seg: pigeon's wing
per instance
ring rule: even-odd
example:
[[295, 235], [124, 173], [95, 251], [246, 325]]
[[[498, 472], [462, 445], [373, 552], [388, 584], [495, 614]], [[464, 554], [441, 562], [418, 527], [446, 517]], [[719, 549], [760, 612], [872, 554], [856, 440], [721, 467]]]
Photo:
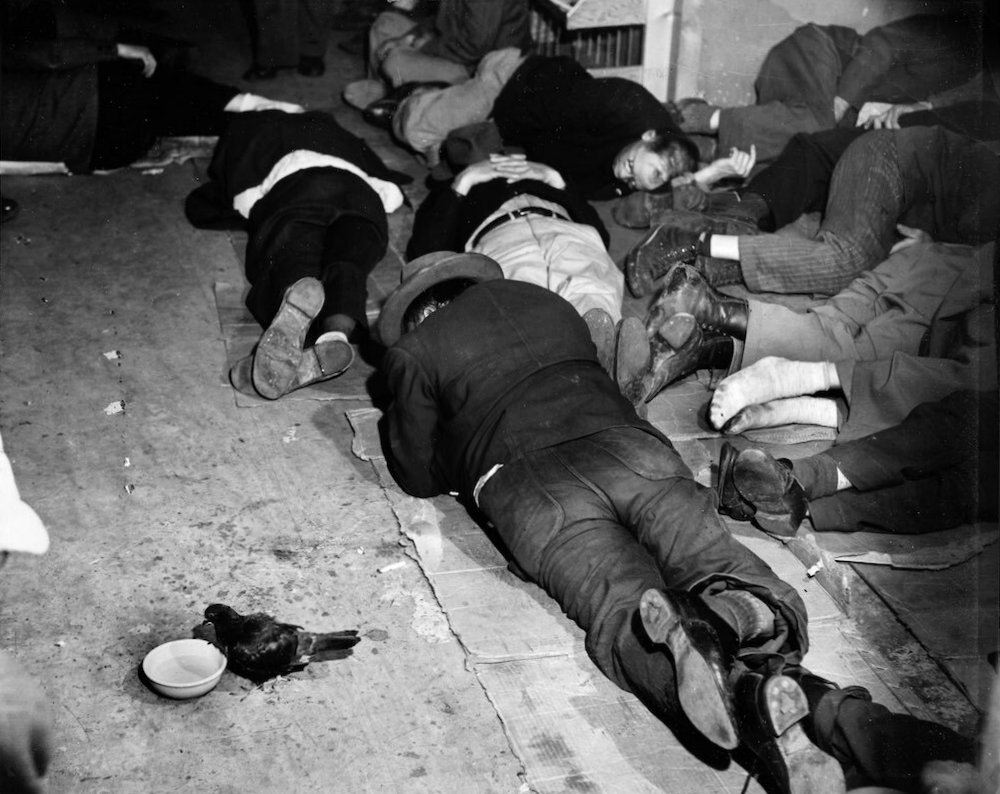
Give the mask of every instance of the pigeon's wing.
[[287, 624], [278, 623], [268, 615], [259, 614], [247, 616], [240, 637], [234, 638], [229, 647], [229, 662], [239, 672], [245, 671], [251, 679], [267, 679], [300, 667], [304, 664], [298, 660], [298, 648], [297, 629]]
[[325, 661], [345, 658], [353, 653], [353, 647], [361, 640], [357, 635], [357, 629], [322, 633], [316, 633], [304, 631], [298, 631], [298, 646], [300, 658], [310, 661]]

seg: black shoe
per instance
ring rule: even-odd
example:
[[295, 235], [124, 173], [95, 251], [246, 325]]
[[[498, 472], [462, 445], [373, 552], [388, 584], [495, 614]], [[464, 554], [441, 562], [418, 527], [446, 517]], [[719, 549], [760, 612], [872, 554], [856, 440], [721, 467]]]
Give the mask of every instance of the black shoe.
[[313, 77], [322, 76], [325, 72], [325, 64], [323, 58], [314, 56], [302, 56], [299, 61], [298, 68], [298, 73], [304, 76]]
[[669, 271], [676, 263], [693, 262], [701, 250], [701, 233], [663, 225], [655, 228], [642, 238], [626, 255], [625, 266], [626, 279], [630, 292], [636, 297], [642, 297], [653, 292], [655, 288], [655, 282]]
[[18, 202], [5, 196], [0, 196], [0, 219], [0, 223], [5, 223], [12, 220], [18, 216], [20, 209]]
[[642, 379], [642, 400], [647, 403], [666, 387], [698, 370], [705, 369], [728, 369], [731, 365], [734, 352], [734, 343], [732, 337], [715, 334], [706, 336], [692, 315], [683, 313], [674, 316], [658, 330], [660, 337], [668, 341], [680, 339], [687, 339], [677, 347], [660, 342], [656, 346], [649, 371]]
[[761, 529], [771, 534], [786, 537], [793, 537], [807, 513], [808, 505], [803, 489], [793, 475], [791, 463], [785, 459], [777, 459], [760, 449], [747, 449], [739, 453], [732, 467], [732, 480], [738, 494], [754, 508], [753, 523]]
[[755, 510], [752, 504], [748, 502], [740, 495], [733, 482], [733, 467], [739, 452], [731, 443], [725, 442], [721, 448], [716, 489], [718, 505], [718, 512], [740, 521], [749, 521], [753, 518]]
[[277, 75], [278, 71], [277, 67], [263, 67], [253, 64], [243, 75], [243, 79], [250, 82], [273, 80]]
[[419, 90], [424, 89], [446, 88], [451, 84], [444, 82], [420, 82], [414, 81], [405, 83], [389, 92], [386, 96], [372, 103], [365, 108], [362, 114], [365, 121], [377, 127], [387, 130], [391, 129], [393, 118], [400, 104], [407, 98]]
[[667, 275], [664, 287], [651, 308], [650, 313], [649, 327], [658, 328], [677, 313], [685, 313], [693, 315], [703, 330], [720, 332], [738, 339], [745, 339], [748, 317], [748, 302], [744, 299], [726, 295], [716, 290], [695, 267], [683, 264], [674, 266]]
[[706, 738], [726, 749], [736, 748], [738, 740], [732, 697], [727, 683], [729, 666], [725, 658], [722, 643], [708, 609], [698, 597], [685, 591], [649, 589], [643, 595], [640, 602], [640, 616], [647, 634], [653, 643], [666, 645], [671, 654], [674, 665], [679, 703], [688, 719]]
[[734, 688], [740, 740], [745, 747], [752, 752], [765, 774], [774, 784], [774, 790], [783, 794], [842, 794], [845, 790], [843, 772], [838, 762], [814, 745], [807, 736], [803, 727], [808, 721], [810, 711], [806, 694], [791, 677], [784, 675], [765, 675], [749, 672], [741, 675]]

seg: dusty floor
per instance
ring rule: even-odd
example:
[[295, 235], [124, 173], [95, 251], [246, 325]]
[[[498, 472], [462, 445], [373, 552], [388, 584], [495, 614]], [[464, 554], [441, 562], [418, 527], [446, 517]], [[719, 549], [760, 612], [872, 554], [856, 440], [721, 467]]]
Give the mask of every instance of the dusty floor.
[[[459, 600], [443, 595], [442, 578], [400, 532], [399, 505], [383, 487], [377, 466], [352, 453], [354, 434], [344, 412], [370, 407], [370, 400], [282, 401], [262, 407], [240, 407], [224, 379], [226, 352], [215, 295], [216, 282], [242, 283], [238, 236], [194, 230], [183, 217], [182, 203], [206, 165], [190, 161], [152, 174], [129, 169], [105, 177], [4, 177], [2, 191], [21, 202], [21, 216], [1, 229], [2, 287], [0, 294], [0, 427], [23, 496], [44, 517], [53, 545], [45, 558], [13, 560], [0, 578], [0, 641], [37, 675], [53, 703], [57, 738], [50, 785], [57, 792], [240, 791], [656, 791], [740, 791], [747, 775], [731, 764], [706, 783], [703, 764], [672, 743], [669, 760], [633, 765], [618, 786], [599, 774], [575, 776], [558, 771], [559, 748], [521, 742], [507, 697], [533, 675], [476, 652]], [[187, 636], [208, 602], [265, 610], [311, 628], [358, 628], [364, 639], [351, 659], [313, 667], [258, 689], [228, 673], [214, 692], [195, 702], [163, 701], [140, 683], [136, 670], [145, 652], [166, 639]], [[752, 537], [773, 564], [812, 591], [821, 672], [869, 679], [897, 707], [935, 715], [967, 730], [976, 712], [934, 665], [920, 659], [921, 693], [892, 674], [872, 675], [895, 646], [920, 647], [898, 628], [879, 632], [876, 621], [849, 622], [791, 555]], [[336, 112], [346, 127], [367, 137], [390, 164], [419, 178], [410, 195], [420, 198], [421, 167], [338, 100], [341, 86], [361, 74], [360, 61], [334, 47], [350, 33], [332, 33], [326, 77], [312, 80], [288, 73], [253, 90]], [[199, 4], [196, 26], [175, 12], [156, 20], [158, 31], [195, 40], [194, 69], [237, 85], [248, 60], [248, 42], [235, 1]], [[594, 743], [613, 738], [622, 760], [656, 755], [673, 740], [661, 726], [586, 717]], [[578, 636], [559, 622], [574, 663], [549, 673], [546, 692], [565, 691], [598, 674], [578, 651]], [[394, 245], [383, 271], [393, 274], [413, 216], [405, 209], [392, 219]], [[545, 599], [524, 590], [526, 607], [562, 621]], [[854, 663], [832, 650], [849, 635]], [[537, 770], [543, 756], [555, 771], [548, 778]], [[628, 715], [635, 701], [611, 698]], [[124, 412], [106, 411], [121, 400]], [[976, 620], [966, 611], [955, 622]]]

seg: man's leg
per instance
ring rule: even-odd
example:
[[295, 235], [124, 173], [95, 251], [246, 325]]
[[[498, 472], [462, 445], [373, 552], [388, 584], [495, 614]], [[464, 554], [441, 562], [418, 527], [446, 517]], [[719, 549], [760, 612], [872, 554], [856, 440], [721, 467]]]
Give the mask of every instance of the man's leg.
[[572, 304], [582, 316], [592, 308], [604, 309], [616, 325], [621, 318], [624, 283], [623, 275], [611, 259], [594, 227], [541, 216], [528, 215], [502, 225], [482, 238], [473, 250], [494, 258], [501, 266], [506, 278], [534, 283], [560, 295]]
[[297, 0], [298, 58], [313, 58], [322, 60], [326, 53], [329, 29], [328, 3], [323, 0]]
[[267, 70], [295, 65], [298, 61], [297, 42], [297, 0], [252, 0], [255, 20], [254, 51], [254, 66], [261, 70]]
[[777, 356], [806, 361], [872, 360], [890, 357], [896, 350], [917, 355], [923, 338], [946, 304], [948, 316], [970, 309], [979, 300], [983, 291], [977, 259], [988, 257], [987, 251], [977, 252], [967, 247], [938, 244], [916, 244], [891, 255], [882, 263], [854, 279], [849, 286], [825, 302], [804, 311], [797, 311], [778, 304], [750, 300], [742, 366], [748, 366], [766, 356]]
[[757, 100], [754, 106], [721, 109], [718, 130], [719, 150], [724, 152], [733, 147], [747, 150], [752, 143], [756, 145], [759, 164], [776, 159], [792, 135], [834, 128], [833, 100], [846, 57], [859, 35], [849, 28], [809, 24], [800, 27], [770, 50], [761, 67], [756, 83]]
[[385, 56], [386, 45], [409, 34], [416, 26], [415, 20], [404, 14], [393, 11], [384, 11], [377, 16], [369, 30], [368, 42], [369, 72], [370, 77], [377, 77], [381, 72], [381, 66]]
[[[895, 225], [905, 209], [905, 192], [891, 131], [873, 131], [861, 137], [849, 146], [834, 170], [826, 213], [816, 241], [781, 235], [739, 236], [738, 241], [739, 259], [744, 280], [752, 290], [760, 292], [811, 292], [831, 295], [847, 286], [856, 275], [885, 259], [896, 234]], [[712, 255], [717, 256], [714, 236]]]
[[488, 53], [479, 64], [473, 77], [449, 88], [419, 91], [401, 102], [393, 117], [393, 132], [397, 138], [420, 153], [436, 152], [451, 130], [489, 118], [496, 98], [508, 80], [524, 59], [518, 48], [506, 48]]

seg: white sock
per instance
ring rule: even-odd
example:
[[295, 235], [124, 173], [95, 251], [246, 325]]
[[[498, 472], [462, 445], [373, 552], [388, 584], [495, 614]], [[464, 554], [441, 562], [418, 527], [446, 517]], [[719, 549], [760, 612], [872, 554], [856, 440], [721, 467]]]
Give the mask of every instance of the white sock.
[[228, 112], [244, 112], [274, 109], [289, 113], [302, 113], [306, 110], [300, 105], [271, 99], [251, 93], [242, 93], [233, 97], [223, 109]]
[[709, 256], [716, 258], [725, 259], [733, 261], [739, 261], [740, 257], [738, 236], [721, 234], [712, 234], [709, 241]]
[[790, 424], [805, 424], [836, 428], [838, 421], [838, 414], [836, 401], [832, 399], [801, 396], [779, 399], [764, 403], [747, 406], [738, 412], [727, 427], [727, 433], [738, 434], [750, 429], [780, 426]]
[[338, 341], [349, 344], [348, 336], [343, 331], [333, 330], [322, 333], [317, 339], [316, 344], [318, 345], [322, 343]]
[[747, 406], [756, 405], [787, 397], [807, 395], [837, 387], [839, 383], [835, 365], [831, 362], [803, 362], [774, 357], [766, 357], [724, 379], [713, 395], [710, 410], [710, 419], [714, 427], [720, 429], [733, 417]]

